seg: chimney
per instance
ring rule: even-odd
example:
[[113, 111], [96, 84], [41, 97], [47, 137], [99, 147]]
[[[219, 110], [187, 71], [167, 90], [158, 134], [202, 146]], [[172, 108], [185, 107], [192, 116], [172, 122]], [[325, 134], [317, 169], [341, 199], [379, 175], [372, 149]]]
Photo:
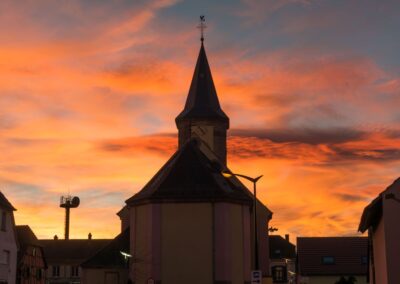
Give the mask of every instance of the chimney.
[[289, 234], [285, 234], [285, 239], [288, 243], [289, 241]]
[[91, 240], [92, 238], [92, 234], [90, 232], [88, 235], [88, 239]]

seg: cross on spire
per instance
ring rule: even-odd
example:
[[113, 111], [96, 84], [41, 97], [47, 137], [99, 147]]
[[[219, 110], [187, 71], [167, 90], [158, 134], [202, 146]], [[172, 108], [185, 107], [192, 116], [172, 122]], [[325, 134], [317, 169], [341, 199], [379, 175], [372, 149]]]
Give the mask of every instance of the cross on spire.
[[201, 33], [201, 42], [205, 41], [204, 40], [204, 29], [207, 27], [205, 23], [205, 17], [204, 15], [200, 15], [200, 22], [198, 28], [200, 29]]

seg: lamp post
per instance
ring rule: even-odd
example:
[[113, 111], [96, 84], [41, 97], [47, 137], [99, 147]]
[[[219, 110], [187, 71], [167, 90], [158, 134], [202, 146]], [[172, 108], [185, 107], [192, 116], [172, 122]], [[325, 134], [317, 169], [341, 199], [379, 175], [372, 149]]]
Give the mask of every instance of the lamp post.
[[257, 181], [264, 175], [261, 175], [255, 178], [250, 177], [245, 175], [232, 173], [228, 172], [222, 172], [223, 177], [229, 178], [233, 176], [240, 177], [250, 181], [253, 183], [253, 198], [254, 218], [254, 266], [254, 270], [257, 271], [260, 269], [259, 264], [259, 256], [258, 241], [257, 210], [257, 200], [256, 193], [257, 195], [256, 185]]

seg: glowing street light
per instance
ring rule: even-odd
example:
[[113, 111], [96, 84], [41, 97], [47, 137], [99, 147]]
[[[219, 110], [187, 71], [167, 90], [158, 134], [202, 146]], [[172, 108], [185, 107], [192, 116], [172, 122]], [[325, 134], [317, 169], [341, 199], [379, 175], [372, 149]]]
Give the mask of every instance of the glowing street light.
[[223, 171], [225, 172], [222, 172], [222, 175], [227, 178], [231, 178], [233, 176], [240, 177], [248, 180], [252, 182], [253, 184], [253, 198], [254, 218], [254, 248], [255, 252], [254, 261], [254, 270], [257, 271], [259, 270], [259, 261], [258, 240], [258, 236], [257, 219], [257, 215], [256, 204], [257, 200], [256, 193], [257, 193], [256, 189], [256, 185], [257, 181], [264, 175], [261, 175], [255, 178], [250, 177], [245, 175], [232, 173]]

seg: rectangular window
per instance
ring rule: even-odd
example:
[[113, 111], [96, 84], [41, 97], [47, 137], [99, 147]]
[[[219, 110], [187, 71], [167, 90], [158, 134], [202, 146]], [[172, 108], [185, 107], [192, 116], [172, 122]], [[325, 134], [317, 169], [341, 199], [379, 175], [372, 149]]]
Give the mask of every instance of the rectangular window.
[[78, 277], [79, 275], [79, 266], [71, 266], [71, 277]]
[[286, 267], [282, 265], [277, 265], [279, 266], [274, 266], [271, 268], [272, 272], [272, 275], [274, 283], [282, 283], [287, 282], [287, 271]]
[[6, 227], [7, 223], [6, 221], [7, 213], [4, 211], [2, 211], [1, 218], [1, 231], [6, 231], [7, 225]]
[[42, 269], [39, 269], [38, 267], [36, 275], [36, 279], [39, 280], [43, 277], [43, 273]]
[[59, 277], [60, 275], [60, 266], [56, 265], [52, 266], [52, 276], [55, 277]]
[[332, 256], [323, 256], [322, 259], [322, 264], [328, 265], [332, 265], [335, 264], [335, 258]]
[[361, 260], [361, 264], [363, 265], [367, 265], [368, 263], [368, 257], [366, 256], [362, 256]]
[[3, 250], [1, 255], [0, 258], [1, 256], [0, 263], [2, 264], [6, 264], [7, 266], [10, 262], [10, 251], [6, 250]]

